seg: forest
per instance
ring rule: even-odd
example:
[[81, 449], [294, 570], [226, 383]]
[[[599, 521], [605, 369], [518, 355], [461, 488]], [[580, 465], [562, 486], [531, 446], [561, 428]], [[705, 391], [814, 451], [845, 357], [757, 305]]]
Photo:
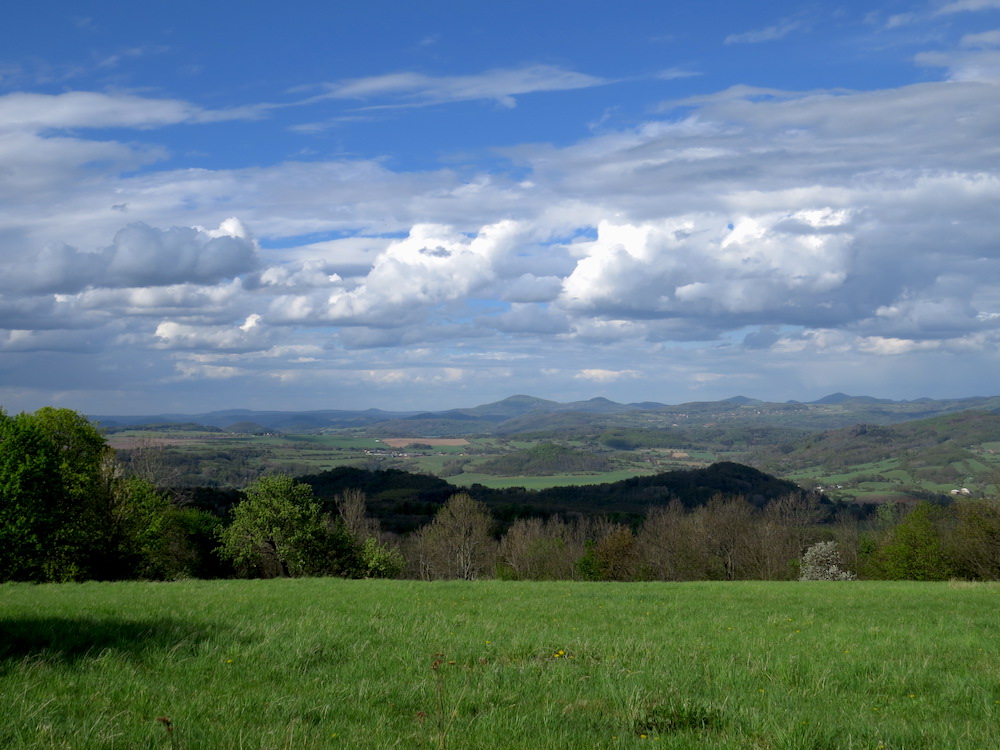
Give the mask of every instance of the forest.
[[[46, 407], [30, 414], [0, 415], [0, 581], [167, 580], [194, 578], [328, 576], [432, 579], [601, 580], [613, 581], [786, 580], [815, 577], [909, 580], [1000, 580], [1000, 504], [995, 497], [932, 496], [879, 503], [844, 502], [751, 467], [728, 461], [599, 483], [538, 489], [455, 486], [439, 477], [393, 469], [342, 467], [310, 474], [266, 473], [238, 487], [172, 486], [160, 450], [114, 451], [101, 429], [73, 410]], [[515, 472], [543, 460], [580, 468], [583, 453], [545, 444], [502, 466]], [[815, 439], [781, 455], [814, 450]]]

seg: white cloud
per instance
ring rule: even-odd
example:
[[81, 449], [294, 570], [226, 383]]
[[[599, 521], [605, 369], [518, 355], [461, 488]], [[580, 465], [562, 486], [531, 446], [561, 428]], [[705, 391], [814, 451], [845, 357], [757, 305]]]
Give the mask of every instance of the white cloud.
[[238, 219], [228, 219], [217, 230], [177, 227], [164, 231], [141, 223], [130, 224], [117, 232], [111, 245], [97, 252], [84, 252], [63, 244], [46, 245], [29, 263], [8, 261], [0, 287], [13, 285], [35, 292], [76, 292], [89, 288], [142, 287], [175, 285], [187, 282], [210, 285], [254, 270], [258, 262], [254, 243]]
[[325, 84], [327, 92], [307, 101], [312, 102], [323, 99], [389, 100], [397, 106], [419, 106], [449, 102], [480, 100], [492, 100], [506, 107], [516, 106], [516, 96], [534, 93], [572, 90], [608, 84], [608, 80], [547, 65], [534, 65], [515, 69], [497, 69], [474, 75], [450, 76], [433, 76], [419, 73], [405, 72], [354, 79]]
[[990, 10], [1000, 9], [1000, 0], [956, 0], [945, 4], [935, 12], [939, 15], [950, 14], [962, 12]]
[[56, 95], [18, 92], [0, 97], [0, 131], [80, 128], [119, 127], [139, 128], [160, 126], [194, 120], [200, 115], [200, 109], [180, 100], [152, 99], [128, 95], [113, 95], [84, 91], [75, 91]]
[[799, 21], [783, 21], [783, 22], [761, 29], [728, 35], [724, 40], [724, 44], [759, 43], [780, 40], [803, 26]]
[[702, 74], [701, 73], [682, 68], [669, 68], [660, 71], [656, 74], [656, 78], [663, 80], [674, 80], [698, 76]]
[[995, 29], [978, 33], [967, 34], [962, 37], [960, 41], [960, 46], [966, 48], [990, 48], [1000, 46], [1000, 29]]
[[[977, 82], [995, 84], [1000, 80], [1000, 50], [984, 49], [974, 51], [966, 50], [943, 52], [927, 52], [918, 54], [915, 58], [915, 62], [920, 65], [933, 68], [946, 68], [949, 72], [948, 76], [950, 80], [958, 82]], [[986, 46], [981, 43], [974, 46]]]
[[689, 317], [756, 313], [794, 320], [797, 308], [813, 309], [816, 296], [838, 288], [847, 278], [851, 240], [848, 213], [821, 206], [811, 210], [736, 218], [728, 230], [725, 215], [688, 215], [665, 221], [623, 225], [601, 224], [590, 251], [565, 282], [561, 303], [566, 309], [600, 315], [620, 315], [626, 312], [643, 317]]
[[574, 377], [580, 379], [602, 383], [608, 383], [623, 379], [636, 378], [639, 373], [634, 370], [616, 370], [594, 369], [585, 369], [578, 372]]
[[175, 363], [175, 369], [180, 379], [195, 380], [226, 380], [247, 374], [235, 367], [199, 363], [182, 360]]
[[[529, 144], [505, 149], [509, 170], [461, 165], [424, 171], [394, 169], [392, 160], [315, 156], [238, 169], [157, 169], [157, 160], [175, 156], [147, 134], [149, 129], [228, 116], [174, 100], [108, 94], [0, 97], [0, 336], [8, 388], [33, 387], [29, 354], [80, 351], [123, 382], [168, 367], [179, 381], [224, 380], [240, 402], [262, 378], [290, 389], [339, 387], [363, 400], [370, 385], [388, 394], [447, 384], [452, 395], [485, 382], [552, 389], [559, 398], [600, 385], [630, 400], [637, 384], [696, 382], [701, 389], [787, 383], [801, 375], [822, 384], [853, 373], [877, 383], [877, 369], [961, 354], [995, 365], [1000, 307], [1000, 253], [996, 240], [996, 206], [1000, 204], [1000, 103], [994, 59], [997, 31], [976, 30], [951, 49], [920, 55], [919, 64], [941, 66], [953, 80], [866, 91], [822, 90], [801, 92], [739, 86], [670, 103], [643, 123], [563, 145]], [[395, 105], [481, 100], [511, 103], [522, 94], [600, 85], [605, 79], [539, 65], [452, 78], [408, 73], [332, 83], [321, 99]], [[136, 141], [103, 141], [85, 134], [117, 119], [136, 133]], [[775, 39], [798, 28], [789, 22], [729, 42]], [[74, 367], [49, 367], [46, 376], [68, 388]]]
[[157, 340], [153, 345], [156, 349], [176, 349], [196, 351], [257, 351], [269, 348], [275, 337], [260, 322], [262, 316], [252, 313], [242, 325], [217, 326], [193, 325], [167, 320], [159, 323], [153, 333]]
[[222, 111], [209, 111], [181, 100], [151, 98], [125, 94], [111, 94], [88, 91], [72, 91], [56, 95], [22, 92], [9, 93], [0, 97], [0, 131], [34, 131], [56, 129], [117, 127], [143, 129], [188, 122], [211, 122], [255, 117], [260, 114], [260, 108], [248, 107]]
[[516, 222], [505, 221], [494, 225], [482, 227], [475, 237], [467, 237], [446, 226], [436, 225], [418, 225], [413, 227], [408, 237], [393, 243], [376, 259], [370, 272], [356, 289], [331, 295], [321, 316], [325, 320], [350, 325], [391, 326], [421, 318], [429, 306], [465, 298], [481, 289], [495, 278], [493, 261], [511, 250], [523, 231]]
[[889, 16], [885, 23], [885, 28], [892, 29], [910, 25], [919, 21], [921, 17], [919, 14], [913, 13], [901, 13]]
[[907, 354], [915, 351], [936, 349], [941, 345], [937, 341], [915, 341], [906, 339], [878, 337], [870, 337], [860, 340], [859, 349], [863, 352], [884, 356], [890, 356]]

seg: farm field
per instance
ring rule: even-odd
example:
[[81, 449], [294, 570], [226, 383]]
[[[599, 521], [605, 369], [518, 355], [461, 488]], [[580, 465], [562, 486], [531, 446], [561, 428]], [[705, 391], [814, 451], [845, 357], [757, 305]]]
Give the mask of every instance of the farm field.
[[395, 437], [357, 429], [295, 434], [238, 434], [169, 428], [117, 431], [109, 437], [112, 446], [126, 450], [144, 443], [160, 446], [178, 485], [242, 487], [268, 471], [307, 475], [343, 466], [370, 469], [395, 469], [438, 476], [460, 487], [478, 483], [491, 488], [524, 487], [531, 489], [616, 481], [626, 477], [707, 466], [718, 461], [745, 463], [808, 488], [821, 487], [830, 498], [844, 502], [884, 502], [892, 500], [948, 496], [965, 488], [976, 498], [998, 492], [1000, 472], [999, 416], [988, 413], [967, 412], [887, 427], [864, 425], [817, 433], [795, 433], [758, 427], [703, 427], [682, 433], [672, 429], [552, 429], [542, 433], [515, 436], [467, 435], [463, 437]]
[[[708, 465], [721, 455], [705, 451], [684, 453], [675, 459], [670, 452], [654, 451], [617, 452], [613, 469], [609, 471], [568, 473], [555, 471], [540, 475], [500, 476], [478, 472], [478, 466], [494, 458], [535, 447], [544, 442], [539, 440], [500, 441], [490, 437], [444, 439], [438, 438], [377, 438], [339, 434], [238, 435], [216, 432], [134, 430], [115, 433], [108, 438], [111, 446], [126, 453], [138, 447], [159, 449], [167, 463], [175, 468], [180, 485], [245, 486], [265, 472], [281, 472], [300, 475], [317, 473], [342, 466], [371, 469], [396, 469], [439, 476], [460, 487], [477, 483], [496, 488], [517, 486], [538, 489], [564, 485], [603, 483], [654, 472]], [[583, 446], [573, 445], [578, 450], [586, 450]]]
[[16, 748], [627, 748], [654, 747], [927, 750], [994, 747], [1000, 712], [1000, 585], [945, 583], [729, 583], [639, 584], [297, 580], [0, 585], [0, 693], [5, 697], [0, 746]]
[[547, 489], [552, 487], [588, 485], [616, 482], [636, 476], [652, 474], [652, 470], [623, 470], [600, 473], [574, 474], [554, 474], [549, 476], [533, 477], [502, 477], [466, 472], [460, 475], [447, 478], [451, 483], [460, 486], [469, 486], [477, 484], [492, 488], [522, 487], [531, 490]]

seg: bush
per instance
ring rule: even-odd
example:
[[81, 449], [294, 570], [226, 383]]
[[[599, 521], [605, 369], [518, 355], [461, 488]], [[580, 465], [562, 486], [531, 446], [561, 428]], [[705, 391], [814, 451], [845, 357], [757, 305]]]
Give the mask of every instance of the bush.
[[361, 562], [365, 578], [398, 578], [402, 573], [405, 567], [405, 560], [401, 552], [397, 549], [380, 543], [373, 537], [368, 537], [361, 547]]
[[842, 563], [836, 542], [818, 542], [808, 548], [802, 557], [799, 581], [815, 581], [822, 580], [843, 581], [856, 580], [856, 575], [842, 568]]

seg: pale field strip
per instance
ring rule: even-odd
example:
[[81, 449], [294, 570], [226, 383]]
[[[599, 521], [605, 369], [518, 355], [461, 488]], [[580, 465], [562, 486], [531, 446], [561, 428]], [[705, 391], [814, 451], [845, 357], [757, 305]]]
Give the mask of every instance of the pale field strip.
[[463, 438], [456, 438], [452, 439], [446, 438], [384, 438], [379, 441], [393, 448], [403, 448], [415, 444], [420, 444], [433, 446], [461, 446], [468, 445], [469, 441]]
[[210, 435], [199, 435], [195, 437], [185, 437], [181, 438], [173, 437], [119, 436], [110, 436], [105, 440], [112, 449], [132, 449], [145, 446], [173, 446], [186, 445], [194, 443], [203, 443], [207, 441], [216, 441], [237, 438], [243, 436], [232, 434], [214, 434]]

